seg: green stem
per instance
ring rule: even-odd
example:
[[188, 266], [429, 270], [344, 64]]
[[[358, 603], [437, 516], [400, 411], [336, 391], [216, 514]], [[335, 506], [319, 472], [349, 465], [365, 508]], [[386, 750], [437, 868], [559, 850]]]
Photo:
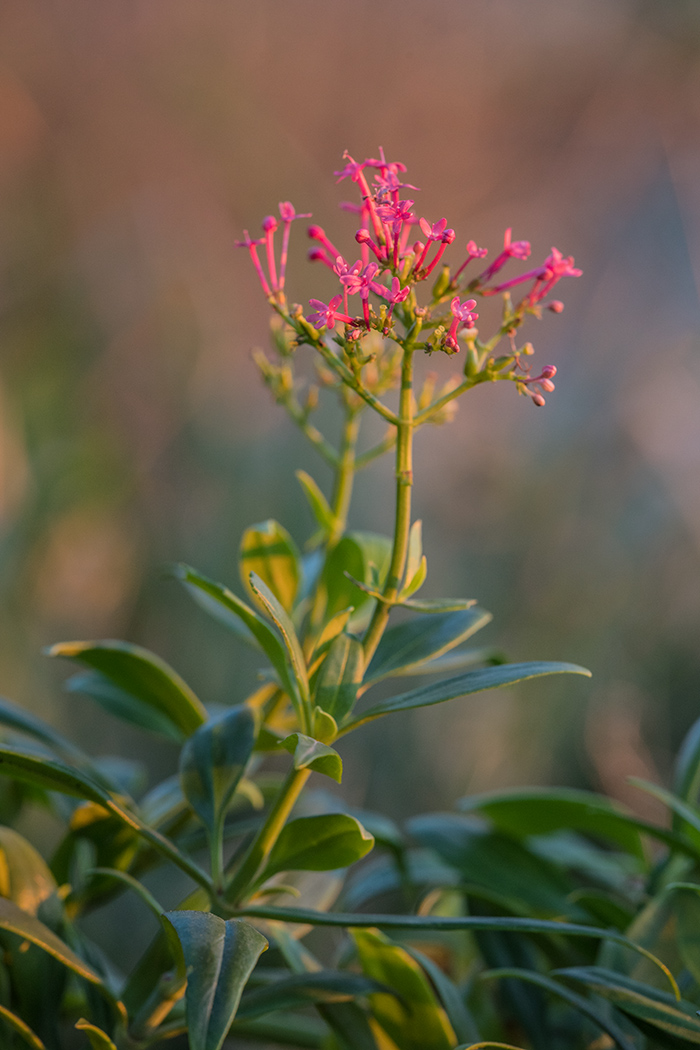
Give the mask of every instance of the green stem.
[[351, 499], [355, 468], [355, 457], [359, 428], [359, 409], [350, 405], [346, 405], [346, 414], [341, 441], [340, 454], [337, 465], [332, 503], [334, 525], [327, 542], [328, 550], [335, 546], [344, 533]]
[[311, 772], [309, 769], [296, 770], [292, 769], [282, 785], [278, 795], [263, 825], [251, 844], [238, 870], [230, 882], [225, 892], [226, 901], [235, 905], [243, 898], [273, 847], [291, 811]]
[[368, 390], [364, 386], [353, 373], [320, 339], [319, 341], [313, 344], [329, 366], [342, 381], [347, 386], [354, 390], [363, 400], [388, 422], [395, 424], [399, 421], [393, 412]]
[[[382, 594], [390, 603], [398, 594], [404, 574], [408, 547], [411, 519], [411, 496], [413, 480], [412, 461], [412, 444], [414, 424], [413, 415], [414, 400], [412, 387], [413, 371], [413, 346], [405, 347], [402, 365], [401, 385], [397, 431], [396, 466], [396, 506], [394, 534], [391, 561], [385, 585]], [[378, 602], [363, 643], [365, 666], [369, 663], [380, 641], [388, 620], [391, 606], [384, 602]]]
[[478, 375], [466, 379], [456, 387], [429, 405], [415, 416], [414, 425], [419, 426], [428, 421], [432, 415], [437, 412], [447, 404], [483, 380]]

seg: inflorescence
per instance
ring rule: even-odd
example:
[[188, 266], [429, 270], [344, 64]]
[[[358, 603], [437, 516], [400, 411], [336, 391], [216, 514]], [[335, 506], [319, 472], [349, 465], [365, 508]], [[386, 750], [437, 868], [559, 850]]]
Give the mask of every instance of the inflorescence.
[[[510, 228], [505, 231], [503, 250], [471, 281], [463, 276], [470, 264], [488, 254], [472, 240], [466, 243], [466, 257], [452, 274], [443, 262], [432, 288], [432, 298], [427, 306], [418, 306], [415, 289], [432, 275], [457, 236], [444, 217], [433, 224], [413, 211], [414, 200], [401, 198], [402, 191], [414, 191], [418, 188], [402, 179], [407, 167], [402, 162], [387, 162], [381, 149], [379, 157], [357, 162], [346, 152], [344, 167], [335, 173], [339, 181], [349, 178], [360, 188], [360, 204], [342, 202], [341, 208], [357, 217], [359, 225], [354, 237], [360, 248], [360, 259], [350, 264], [319, 224], [308, 226], [308, 235], [315, 243], [308, 257], [325, 265], [338, 279], [340, 291], [327, 302], [311, 298], [312, 311], [305, 315], [300, 306], [287, 307], [285, 282], [290, 231], [293, 220], [312, 217], [308, 214], [297, 214], [289, 201], [279, 205], [283, 242], [278, 266], [275, 253], [275, 237], [280, 221], [269, 215], [262, 221], [263, 237], [252, 239], [247, 230], [237, 245], [248, 249], [267, 301], [296, 334], [296, 344], [317, 345], [329, 336], [345, 356], [352, 356], [358, 340], [374, 330], [402, 345], [431, 352], [458, 353], [460, 337], [467, 345], [465, 375], [476, 383], [486, 380], [510, 379], [539, 406], [545, 403], [544, 393], [553, 391], [556, 368], [549, 364], [534, 378], [524, 358], [533, 352], [531, 344], [516, 345], [516, 332], [527, 314], [540, 317], [543, 308], [560, 314], [564, 303], [549, 297], [561, 277], [581, 275], [573, 260], [554, 248], [541, 265], [503, 281], [497, 279], [510, 260], [526, 260], [532, 251], [529, 241], [513, 241]], [[479, 339], [475, 296], [489, 297], [498, 294], [503, 297], [503, 315], [496, 334], [485, 343]], [[510, 342], [510, 351], [498, 358], [492, 354], [504, 337]], [[351, 308], [350, 299], [359, 295], [361, 313]], [[511, 290], [521, 287], [525, 294], [514, 303]], [[264, 248], [267, 272], [257, 252]], [[403, 332], [395, 327], [398, 316]]]

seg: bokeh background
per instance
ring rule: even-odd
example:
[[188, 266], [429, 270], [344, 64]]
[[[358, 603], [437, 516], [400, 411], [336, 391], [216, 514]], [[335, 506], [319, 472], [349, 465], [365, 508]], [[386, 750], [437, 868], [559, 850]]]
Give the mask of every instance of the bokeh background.
[[[560, 287], [566, 311], [529, 324], [539, 363], [558, 366], [557, 390], [540, 411], [507, 384], [474, 390], [449, 429], [427, 429], [419, 439], [416, 498], [430, 570], [425, 593], [473, 595], [495, 615], [487, 637], [515, 659], [569, 659], [591, 667], [594, 679], [551, 680], [378, 722], [345, 746], [347, 798], [397, 816], [450, 804], [466, 792], [521, 782], [602, 787], [647, 814], [651, 804], [625, 781], [630, 774], [668, 777], [674, 748], [700, 711], [700, 361], [700, 4], [693, 0], [230, 0], [3, 0], [0, 23], [0, 691], [72, 732], [93, 753], [117, 751], [148, 762], [152, 778], [173, 770], [175, 754], [94, 712], [87, 700], [61, 693], [65, 668], [46, 659], [41, 648], [57, 640], [124, 637], [155, 650], [177, 668], [207, 702], [239, 701], [255, 679], [256, 661], [182, 594], [163, 568], [179, 559], [237, 586], [236, 549], [244, 526], [274, 516], [302, 543], [313, 527], [292, 470], [302, 467], [326, 482], [323, 466], [266, 394], [250, 360], [250, 347], [266, 343], [268, 312], [248, 260], [232, 243], [286, 198], [309, 211], [351, 255], [353, 226], [336, 205], [353, 191], [331, 177], [345, 148], [360, 158], [384, 149], [408, 164], [420, 214], [456, 228], [453, 262], [469, 237], [497, 252], [506, 225], [532, 242], [535, 262], [554, 245], [575, 256], [585, 275]], [[350, 523], [378, 531], [390, 528], [392, 485], [388, 460], [362, 477]], [[329, 275], [305, 262], [308, 241], [296, 227], [288, 290], [300, 302], [330, 294]]]

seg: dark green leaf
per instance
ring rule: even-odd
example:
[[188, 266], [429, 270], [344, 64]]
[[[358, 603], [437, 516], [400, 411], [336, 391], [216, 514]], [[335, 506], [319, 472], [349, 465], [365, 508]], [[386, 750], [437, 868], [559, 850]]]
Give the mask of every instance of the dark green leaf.
[[667, 790], [657, 785], [635, 777], [630, 777], [629, 782], [662, 801], [667, 805], [673, 814], [680, 818], [682, 822], [681, 827], [684, 833], [695, 844], [696, 849], [700, 849], [700, 814], [694, 806], [690, 805]]
[[356, 579], [368, 585], [374, 584], [372, 569], [374, 565], [381, 586], [388, 570], [391, 556], [392, 543], [389, 538], [368, 532], [350, 532], [345, 535], [328, 555], [322, 578], [327, 592], [327, 616], [331, 617], [350, 606], [356, 610], [353, 622], [359, 620], [360, 609], [368, 607], [369, 599], [346, 575], [346, 571]]
[[644, 859], [644, 852], [639, 830], [647, 830], [646, 826], [631, 814], [626, 813], [620, 805], [592, 792], [561, 788], [533, 788], [501, 791], [462, 799], [458, 804], [460, 810], [477, 811], [487, 816], [494, 826], [512, 835], [520, 837], [545, 834], [562, 829], [574, 830], [613, 842], [635, 856]]
[[633, 1039], [609, 1018], [604, 1011], [597, 1009], [591, 1002], [549, 977], [532, 970], [508, 967], [490, 970], [480, 975], [481, 980], [499, 979], [524, 981], [539, 987], [562, 999], [596, 1024], [609, 1036], [620, 1050], [636, 1050], [636, 1045]]
[[[231, 1032], [231, 1036], [248, 1036], [257, 1043], [272, 1043], [276, 1045], [289, 1045], [295, 1048], [309, 1048], [309, 1050], [324, 1050], [327, 1046], [327, 1027], [319, 1020], [282, 1011], [262, 1018], [243, 1021], [235, 1020]], [[376, 1045], [370, 1049], [377, 1050]]]
[[88, 1038], [92, 1050], [117, 1050], [113, 1041], [101, 1029], [84, 1019], [81, 1019], [76, 1023], [75, 1028], [85, 1033]]
[[184, 744], [180, 759], [180, 779], [183, 793], [211, 835], [215, 834], [251, 756], [255, 741], [255, 718], [250, 708], [241, 704], [202, 725]]
[[384, 701], [366, 710], [344, 728], [346, 732], [374, 719], [390, 713], [436, 704], [486, 690], [510, 685], [536, 677], [562, 673], [580, 674], [590, 677], [590, 671], [574, 664], [555, 662], [531, 662], [518, 664], [510, 664], [473, 670], [446, 680], [417, 688]]
[[253, 572], [264, 582], [287, 612], [291, 612], [298, 590], [300, 578], [300, 560], [299, 553], [288, 532], [277, 522], [271, 519], [247, 529], [243, 535], [240, 548], [240, 568], [241, 578], [245, 587], [254, 598], [255, 595], [250, 586], [250, 576]]
[[263, 878], [268, 878], [277, 872], [291, 870], [327, 871], [347, 867], [367, 854], [374, 845], [374, 840], [356, 819], [346, 814], [337, 813], [298, 818], [285, 825], [273, 848]]
[[700, 1021], [696, 1015], [696, 1007], [690, 1003], [676, 1000], [671, 994], [663, 992], [619, 973], [599, 967], [576, 967], [554, 971], [557, 975], [583, 984], [611, 1002], [620, 1010], [634, 1018], [638, 1018], [667, 1033], [684, 1039], [693, 1044], [700, 1044]]
[[0, 825], [0, 895], [13, 901], [23, 911], [36, 916], [40, 905], [57, 890], [56, 881], [43, 858], [31, 844], [13, 829]]
[[186, 996], [186, 1009], [190, 1050], [220, 1050], [235, 1014], [244, 988], [260, 955], [267, 947], [267, 940], [250, 924], [236, 919], [224, 920], [210, 913], [195, 911], [170, 911], [165, 918], [171, 922], [179, 938], [188, 974]]
[[370, 999], [373, 1015], [394, 1042], [404, 1050], [451, 1050], [457, 1041], [445, 1011], [438, 1002], [422, 969], [403, 947], [392, 943], [385, 935], [375, 931], [354, 929], [352, 934], [363, 971], [366, 975], [396, 991], [393, 996], [383, 992], [371, 994]]
[[0, 1019], [17, 1033], [22, 1038], [23, 1042], [34, 1050], [46, 1050], [45, 1044], [41, 1040], [23, 1020], [11, 1011], [5, 1005], [0, 1005]]
[[673, 893], [672, 902], [672, 908], [676, 921], [675, 925], [677, 946], [684, 964], [692, 975], [696, 983], [700, 984], [700, 884], [685, 883], [671, 885], [667, 888], [669, 893]]
[[342, 760], [335, 750], [319, 741], [300, 733], [294, 733], [282, 741], [282, 745], [294, 758], [294, 765], [295, 769], [309, 768], [332, 778], [339, 784], [342, 779]]
[[224, 586], [208, 579], [186, 565], [179, 565], [175, 571], [177, 576], [193, 594], [206, 596], [210, 601], [243, 624], [250, 637], [266, 654], [277, 674], [281, 684], [288, 691], [292, 690], [285, 649], [276, 633], [263, 618]]
[[72, 971], [91, 983], [102, 986], [102, 979], [54, 933], [34, 916], [22, 911], [13, 901], [0, 897], [0, 929], [13, 933], [39, 947]]
[[142, 648], [125, 642], [108, 640], [109, 641], [61, 643], [48, 649], [49, 655], [73, 659], [101, 673], [118, 688], [130, 694], [133, 698], [165, 715], [187, 736], [206, 720], [207, 712], [193, 692], [174, 670], [158, 657]]
[[408, 953], [422, 968], [428, 976], [440, 1000], [457, 1039], [472, 1042], [479, 1041], [479, 1033], [475, 1023], [464, 1001], [462, 993], [442, 969], [427, 955], [407, 945], [405, 949]]
[[22, 708], [6, 699], [0, 697], [0, 724], [38, 740], [65, 757], [74, 760], [84, 761], [85, 757], [73, 743], [65, 738], [46, 722]]
[[362, 679], [364, 661], [362, 645], [356, 638], [344, 632], [334, 639], [322, 664], [316, 681], [315, 700], [316, 704], [333, 717], [338, 724], [350, 713], [355, 702], [359, 684]]
[[245, 993], [241, 1001], [237, 1015], [237, 1021], [260, 1016], [274, 1010], [299, 1008], [315, 1002], [344, 1002], [379, 991], [391, 992], [387, 987], [369, 977], [345, 971], [320, 970], [309, 973], [295, 975], [276, 981], [268, 986]]
[[129, 692], [117, 686], [99, 671], [87, 671], [74, 675], [65, 682], [64, 688], [69, 691], [81, 693], [89, 696], [111, 714], [123, 720], [177, 742], [182, 742], [185, 738], [185, 734], [171, 718], [158, 708], [147, 706], [139, 699]]
[[458, 645], [490, 621], [491, 615], [478, 608], [419, 616], [386, 630], [371, 661], [364, 678], [364, 684], [370, 684], [401, 671], [405, 672], [416, 666], [438, 657]]

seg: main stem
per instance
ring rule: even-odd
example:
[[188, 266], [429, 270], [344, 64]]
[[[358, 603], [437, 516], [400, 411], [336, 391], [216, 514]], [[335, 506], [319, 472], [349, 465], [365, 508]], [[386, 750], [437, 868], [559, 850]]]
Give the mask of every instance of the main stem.
[[257, 875], [261, 866], [271, 851], [291, 811], [311, 772], [309, 769], [291, 769], [262, 827], [251, 844], [238, 870], [231, 881], [225, 893], [226, 900], [235, 906], [239, 903]]
[[378, 602], [363, 643], [365, 666], [369, 663], [380, 641], [388, 620], [392, 601], [397, 597], [403, 578], [407, 556], [411, 519], [411, 497], [413, 480], [412, 457], [413, 427], [413, 347], [405, 347], [403, 355], [396, 452], [396, 509], [394, 534], [391, 561], [385, 585], [382, 593], [386, 601]]

